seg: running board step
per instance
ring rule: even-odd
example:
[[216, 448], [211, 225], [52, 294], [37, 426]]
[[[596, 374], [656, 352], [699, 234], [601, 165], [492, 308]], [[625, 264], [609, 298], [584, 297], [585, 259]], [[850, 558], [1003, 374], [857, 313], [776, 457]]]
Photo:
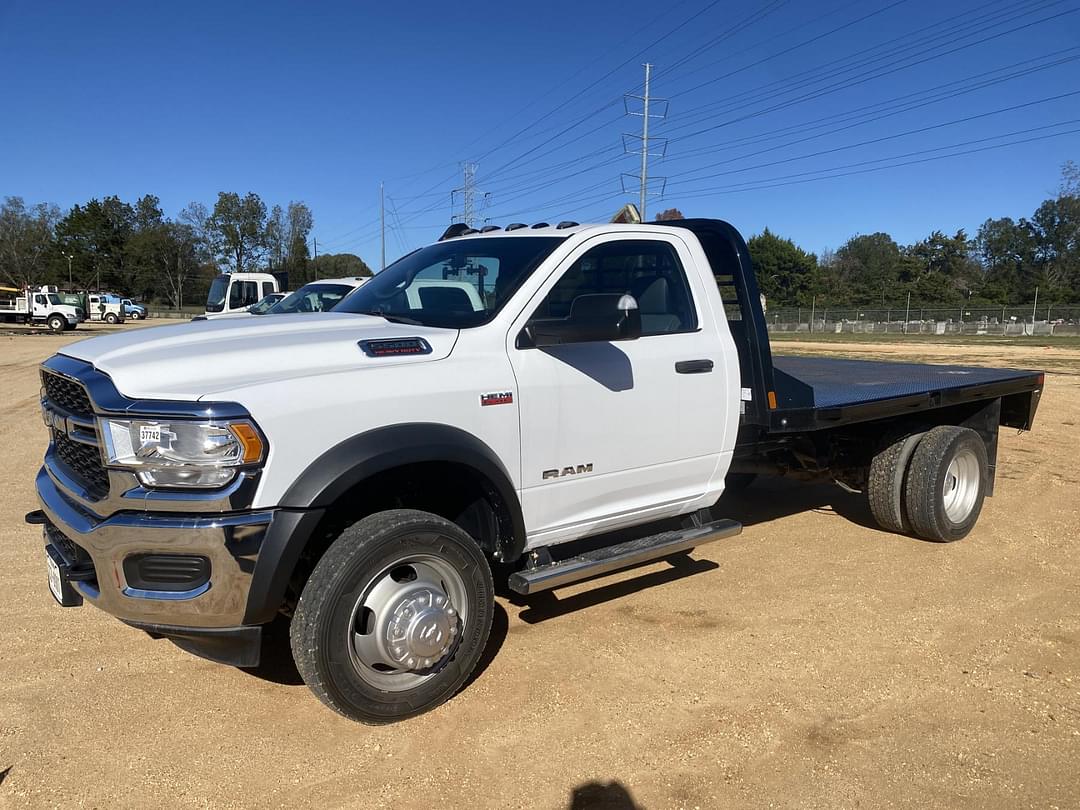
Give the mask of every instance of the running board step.
[[743, 528], [739, 522], [724, 519], [680, 531], [670, 531], [598, 549], [555, 563], [524, 570], [511, 575], [508, 583], [511, 590], [522, 595], [527, 595], [613, 572], [638, 564], [662, 558], [712, 542], [739, 534]]

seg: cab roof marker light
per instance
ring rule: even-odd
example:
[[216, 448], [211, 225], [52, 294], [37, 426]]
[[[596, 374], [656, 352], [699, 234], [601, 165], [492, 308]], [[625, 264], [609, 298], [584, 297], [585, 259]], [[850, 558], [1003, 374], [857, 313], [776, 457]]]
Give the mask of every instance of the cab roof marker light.
[[480, 233], [487, 233], [493, 231], [501, 230], [501, 226], [490, 224], [491, 225], [486, 225], [480, 228]]
[[529, 227], [525, 223], [515, 222], [517, 223], [512, 223], [506, 226], [505, 229], [507, 231], [511, 231]]
[[550, 227], [549, 223], [545, 222], [538, 222], [531, 227], [534, 229], [538, 229]]
[[560, 221], [556, 227], [556, 229], [564, 229], [578, 226], [580, 223], [573, 221]]

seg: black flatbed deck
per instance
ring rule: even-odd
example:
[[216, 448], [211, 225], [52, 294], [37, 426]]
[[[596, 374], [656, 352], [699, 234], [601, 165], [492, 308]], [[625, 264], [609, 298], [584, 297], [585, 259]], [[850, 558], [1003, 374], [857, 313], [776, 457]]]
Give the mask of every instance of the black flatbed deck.
[[832, 358], [776, 355], [772, 358], [777, 407], [772, 413], [772, 429], [783, 432], [828, 427], [851, 422], [865, 421], [922, 410], [1034, 391], [1043, 386], [1043, 372], [1019, 369], [1005, 369]]

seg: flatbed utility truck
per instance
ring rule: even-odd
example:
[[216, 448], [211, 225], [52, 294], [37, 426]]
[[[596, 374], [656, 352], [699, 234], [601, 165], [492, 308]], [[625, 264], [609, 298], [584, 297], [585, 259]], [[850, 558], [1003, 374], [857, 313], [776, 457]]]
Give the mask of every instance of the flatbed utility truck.
[[714, 511], [726, 482], [764, 473], [833, 481], [864, 492], [881, 527], [935, 541], [955, 541], [971, 532], [995, 480], [998, 426], [1031, 429], [1043, 384], [1042, 372], [772, 356], [748, 249], [736, 229], [722, 221], [698, 219], [644, 225], [571, 223], [456, 231], [387, 267], [330, 313], [165, 326], [71, 344], [42, 364], [43, 408], [51, 439], [36, 484], [41, 507], [26, 517], [43, 528], [50, 587], [61, 605], [89, 602], [134, 626], [211, 659], [240, 666], [258, 665], [263, 627], [282, 613], [290, 617], [291, 652], [301, 675], [320, 700], [347, 717], [378, 724], [416, 715], [449, 699], [475, 668], [489, 637], [497, 588], [529, 595], [651, 560], [665, 559], [739, 533], [739, 523]]
[[0, 321], [5, 322], [46, 326], [51, 332], [58, 333], [75, 328], [86, 319], [86, 313], [82, 308], [63, 302], [55, 288], [51, 286], [43, 286], [36, 289], [23, 289], [7, 287], [0, 287]]

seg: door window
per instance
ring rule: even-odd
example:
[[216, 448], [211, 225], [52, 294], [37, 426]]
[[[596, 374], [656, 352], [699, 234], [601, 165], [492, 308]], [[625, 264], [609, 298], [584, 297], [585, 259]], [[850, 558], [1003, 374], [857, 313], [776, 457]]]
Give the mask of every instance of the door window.
[[237, 308], [249, 306], [257, 302], [258, 298], [258, 286], [257, 282], [251, 281], [237, 281], [232, 284], [229, 299], [229, 308]]
[[34, 296], [35, 304], [43, 306], [47, 303], [44, 295], [38, 294]]
[[271, 294], [275, 292], [274, 287], [274, 283], [269, 281], [263, 281], [262, 284], [262, 296], [264, 297]]
[[575, 301], [582, 296], [631, 294], [637, 300], [642, 324], [642, 336], [690, 332], [697, 328], [696, 316], [683, 267], [673, 246], [664, 240], [621, 240], [602, 244], [588, 251], [565, 272], [530, 318], [530, 322], [568, 318]]

